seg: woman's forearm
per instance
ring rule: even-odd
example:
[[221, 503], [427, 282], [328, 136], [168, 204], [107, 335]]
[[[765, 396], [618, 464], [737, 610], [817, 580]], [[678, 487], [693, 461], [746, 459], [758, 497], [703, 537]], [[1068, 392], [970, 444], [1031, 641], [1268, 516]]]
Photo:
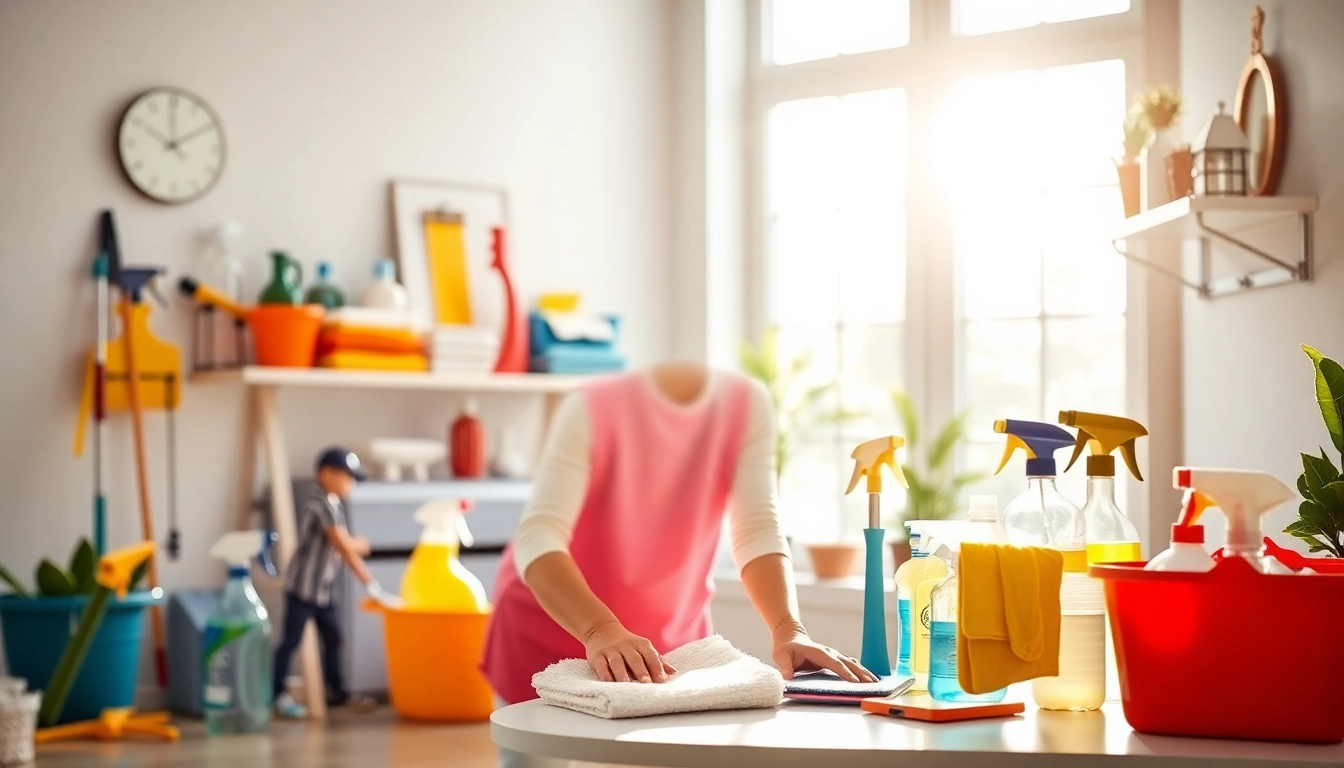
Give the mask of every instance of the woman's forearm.
[[553, 551], [540, 556], [527, 567], [525, 581], [540, 605], [560, 626], [585, 645], [593, 633], [602, 627], [619, 624], [617, 617], [593, 592], [582, 575], [573, 559], [567, 552]]
[[771, 632], [773, 639], [787, 638], [807, 634], [800, 618], [790, 560], [782, 554], [769, 554], [753, 559], [742, 568], [741, 581], [753, 605]]

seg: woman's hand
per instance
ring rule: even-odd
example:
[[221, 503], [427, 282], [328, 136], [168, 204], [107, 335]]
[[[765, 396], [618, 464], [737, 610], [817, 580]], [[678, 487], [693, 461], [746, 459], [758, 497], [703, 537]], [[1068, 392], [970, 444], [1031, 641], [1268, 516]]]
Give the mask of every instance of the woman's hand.
[[583, 639], [587, 659], [599, 678], [607, 682], [665, 682], [676, 670], [663, 661], [649, 640], [629, 632], [616, 621], [599, 625], [587, 633]]
[[785, 680], [792, 679], [795, 671], [806, 671], [828, 670], [838, 675], [841, 679], [851, 682], [874, 682], [878, 678], [866, 669], [856, 660], [828, 647], [816, 643], [799, 627], [777, 629], [773, 634], [773, 647], [772, 658]]

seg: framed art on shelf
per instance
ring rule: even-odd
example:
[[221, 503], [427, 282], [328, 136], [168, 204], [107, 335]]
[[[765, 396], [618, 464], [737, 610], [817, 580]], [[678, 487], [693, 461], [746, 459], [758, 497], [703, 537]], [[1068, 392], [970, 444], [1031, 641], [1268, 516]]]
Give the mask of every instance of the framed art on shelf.
[[504, 308], [497, 276], [491, 272], [491, 230], [497, 226], [509, 231], [507, 191], [500, 187], [448, 181], [393, 179], [390, 184], [393, 219], [399, 274], [409, 294], [411, 314], [418, 328], [428, 331], [439, 325], [478, 325], [500, 330], [504, 324]]

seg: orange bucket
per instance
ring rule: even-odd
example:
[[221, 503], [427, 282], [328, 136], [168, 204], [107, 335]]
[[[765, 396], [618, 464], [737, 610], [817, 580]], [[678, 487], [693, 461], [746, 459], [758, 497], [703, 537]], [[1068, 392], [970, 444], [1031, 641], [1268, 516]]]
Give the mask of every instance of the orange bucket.
[[289, 306], [285, 305], [261, 305], [247, 311], [247, 321], [251, 329], [257, 365], [287, 367], [312, 367], [315, 361], [316, 345], [324, 314], [324, 308], [320, 305]]
[[488, 720], [494, 708], [493, 693], [478, 665], [484, 650], [488, 613], [472, 614], [408, 610], [384, 607], [366, 600], [363, 609], [381, 612], [384, 619], [386, 658], [391, 704], [400, 716], [413, 720], [463, 722]]

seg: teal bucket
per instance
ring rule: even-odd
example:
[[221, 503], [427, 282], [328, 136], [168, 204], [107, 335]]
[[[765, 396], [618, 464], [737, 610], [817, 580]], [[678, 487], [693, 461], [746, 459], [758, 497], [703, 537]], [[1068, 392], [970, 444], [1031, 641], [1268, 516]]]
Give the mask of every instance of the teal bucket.
[[[144, 609], [159, 599], [152, 592], [132, 592], [122, 600], [111, 599], [103, 620], [94, 636], [81, 669], [76, 677], [59, 719], [60, 723], [96, 719], [105, 708], [127, 707], [133, 704], [137, 686]], [[81, 612], [88, 599], [84, 596], [20, 598], [8, 595], [0, 598], [0, 624], [8, 675], [26, 680], [30, 690], [45, 689], [80, 619]]]

